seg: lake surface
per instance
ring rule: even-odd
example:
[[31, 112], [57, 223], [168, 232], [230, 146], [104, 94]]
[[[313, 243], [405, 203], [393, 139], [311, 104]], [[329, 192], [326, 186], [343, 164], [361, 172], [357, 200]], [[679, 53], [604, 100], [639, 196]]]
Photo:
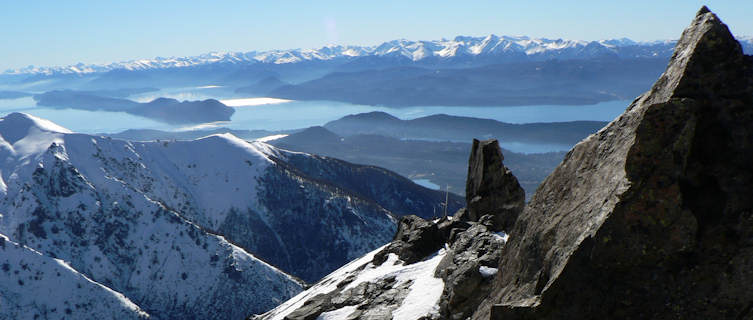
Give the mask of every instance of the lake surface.
[[[205, 128], [223, 126], [235, 129], [255, 129], [278, 130], [295, 129], [324, 124], [347, 115], [375, 111], [383, 111], [402, 119], [411, 119], [436, 114], [443, 114], [491, 119], [511, 123], [551, 122], [584, 120], [610, 121], [623, 112], [630, 101], [611, 101], [594, 105], [574, 106], [553, 106], [549, 105], [512, 107], [440, 106], [391, 108], [387, 107], [362, 105], [325, 101], [289, 101], [291, 102], [236, 107], [236, 111], [229, 122], [221, 122], [200, 126]], [[9, 100], [0, 100], [0, 114], [5, 114], [16, 111], [25, 112], [48, 119], [77, 132], [92, 133], [102, 132], [109, 133], [121, 131], [127, 128], [173, 130], [183, 129], [187, 127], [167, 124], [121, 112], [89, 111], [36, 107], [32, 98], [22, 98]]]
[[[120, 112], [90, 111], [37, 107], [33, 99], [27, 98], [0, 100], [0, 115], [18, 111], [27, 113], [53, 121], [75, 132], [90, 133], [112, 133], [132, 129], [181, 130], [202, 128], [227, 127], [234, 129], [248, 129], [283, 130], [303, 128], [327, 123], [347, 115], [375, 111], [383, 111], [402, 119], [411, 119], [436, 114], [443, 114], [491, 119], [511, 123], [554, 122], [584, 120], [610, 121], [625, 110], [631, 101], [615, 101], [605, 102], [594, 105], [568, 106], [555, 106], [551, 105], [490, 107], [466, 106], [432, 106], [392, 108], [388, 107], [363, 105], [326, 101], [309, 101], [247, 100], [234, 100], [236, 111], [229, 122], [217, 122], [194, 126], [179, 126], [166, 124], [153, 120]], [[209, 86], [203, 87], [169, 89], [132, 96], [129, 98], [141, 102], [150, 101], [157, 97], [168, 97], [182, 100], [219, 99], [247, 99], [255, 97], [239, 96], [222, 87]], [[542, 152], [567, 150], [571, 146], [557, 145], [532, 145], [515, 143], [507, 145], [503, 143], [503, 147], [518, 152]]]
[[428, 179], [413, 179], [412, 181], [417, 184], [430, 189], [436, 190], [440, 190], [440, 186], [439, 185], [432, 182]]

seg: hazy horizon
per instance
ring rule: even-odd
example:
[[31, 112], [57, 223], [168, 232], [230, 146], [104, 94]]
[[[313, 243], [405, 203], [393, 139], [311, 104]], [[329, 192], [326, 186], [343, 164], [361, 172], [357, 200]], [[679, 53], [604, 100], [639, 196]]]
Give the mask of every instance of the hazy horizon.
[[706, 4], [728, 24], [735, 35], [753, 36], [753, 22], [748, 15], [753, 11], [753, 1], [669, 1], [665, 2], [637, 1], [616, 4], [588, 1], [571, 4], [549, 1], [532, 4], [485, 1], [471, 3], [389, 2], [370, 4], [330, 1], [316, 4], [226, 2], [222, 4], [203, 3], [180, 6], [178, 2], [158, 2], [103, 3], [79, 1], [75, 2], [4, 3], [0, 5], [0, 36], [12, 45], [0, 52], [0, 70], [18, 69], [30, 66], [62, 66], [80, 63], [99, 64], [157, 57], [194, 56], [211, 52], [238, 52], [318, 48], [331, 44], [371, 46], [395, 39], [426, 40], [452, 39], [456, 36], [523, 35], [538, 38], [585, 40], [628, 38], [637, 41], [676, 40], [687, 23], [687, 17]]

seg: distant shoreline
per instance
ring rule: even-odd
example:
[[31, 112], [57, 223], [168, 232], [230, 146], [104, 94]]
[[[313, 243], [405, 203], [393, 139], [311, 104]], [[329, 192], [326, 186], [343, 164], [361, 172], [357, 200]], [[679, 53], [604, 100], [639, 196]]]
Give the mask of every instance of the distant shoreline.
[[278, 104], [290, 102], [295, 101], [295, 100], [275, 98], [265, 97], [257, 97], [253, 98], [243, 98], [227, 99], [219, 100], [220, 102], [229, 107], [249, 107], [261, 105]]

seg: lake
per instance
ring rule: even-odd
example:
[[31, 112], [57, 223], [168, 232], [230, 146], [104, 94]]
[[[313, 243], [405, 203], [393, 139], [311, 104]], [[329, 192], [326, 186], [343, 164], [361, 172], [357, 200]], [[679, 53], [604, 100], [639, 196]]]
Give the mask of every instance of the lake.
[[[209, 86], [196, 88], [181, 88], [145, 93], [130, 98], [139, 101], [148, 101], [160, 96], [192, 100], [214, 98], [220, 100], [235, 99], [227, 102], [237, 107], [229, 122], [217, 122], [194, 126], [175, 126], [121, 112], [91, 111], [37, 107], [33, 99], [29, 97], [20, 99], [0, 100], [0, 115], [17, 111], [24, 112], [53, 121], [76, 132], [89, 133], [113, 133], [131, 129], [181, 130], [202, 128], [227, 127], [234, 129], [249, 129], [282, 130], [303, 128], [323, 124], [347, 115], [375, 111], [383, 111], [402, 119], [411, 119], [436, 114], [443, 114], [491, 119], [511, 123], [553, 122], [583, 120], [610, 121], [625, 110], [631, 101], [610, 101], [593, 105], [565, 106], [544, 105], [528, 106], [485, 107], [471, 106], [430, 106], [393, 108], [380, 106], [372, 106], [326, 101], [291, 101], [254, 97], [242, 97], [228, 92], [221, 87]], [[510, 144], [503, 143], [503, 147], [518, 152], [541, 152], [567, 150], [572, 146], [558, 145], [533, 145], [516, 143]]]
[[428, 179], [413, 179], [412, 181], [417, 184], [430, 189], [436, 190], [440, 190], [440, 186], [432, 182]]

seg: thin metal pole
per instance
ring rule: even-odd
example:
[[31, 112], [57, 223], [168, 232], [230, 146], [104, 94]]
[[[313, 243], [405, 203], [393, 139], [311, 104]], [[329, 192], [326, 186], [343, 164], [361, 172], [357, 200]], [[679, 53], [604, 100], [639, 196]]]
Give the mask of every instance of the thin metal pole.
[[444, 205], [444, 218], [446, 219], [447, 217], [448, 203], [449, 185], [447, 185], [446, 188], [446, 197]]

